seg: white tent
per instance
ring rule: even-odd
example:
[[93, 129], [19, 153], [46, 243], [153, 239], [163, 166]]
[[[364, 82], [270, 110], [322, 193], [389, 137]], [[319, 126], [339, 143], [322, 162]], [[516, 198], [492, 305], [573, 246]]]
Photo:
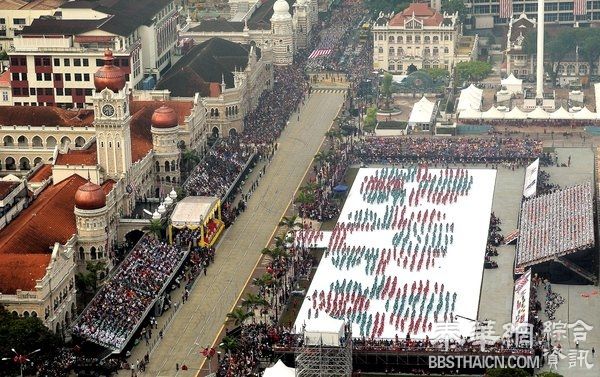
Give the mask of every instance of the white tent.
[[522, 80], [517, 78], [511, 73], [507, 78], [501, 80], [501, 85], [506, 88], [509, 92], [516, 94], [518, 93], [522, 93]]
[[287, 366], [280, 360], [278, 360], [277, 363], [270, 367], [266, 368], [263, 374], [263, 377], [295, 377], [295, 369]]
[[552, 113], [550, 113], [550, 119], [562, 120], [563, 119], [573, 119], [573, 113], [569, 113], [567, 110], [562, 107], [559, 108], [559, 109]]
[[478, 88], [471, 84], [468, 88], [461, 90], [461, 92], [456, 110], [457, 112], [465, 110], [469, 108], [476, 110], [481, 110], [481, 106], [483, 94], [483, 90]]
[[464, 109], [466, 110], [461, 111], [459, 115], [459, 119], [481, 119], [481, 112], [477, 110], [470, 108]]
[[580, 111], [573, 113], [572, 112], [573, 118], [573, 119], [582, 120], [592, 120], [597, 119], [597, 114], [590, 111], [587, 107], [583, 107]]
[[499, 110], [495, 107], [491, 107], [490, 109], [482, 113], [482, 119], [504, 119], [506, 114], [506, 113]]
[[522, 120], [527, 118], [527, 116], [525, 112], [524, 112], [516, 106], [506, 113], [504, 119], [515, 120]]
[[426, 97], [422, 97], [418, 102], [414, 104], [413, 108], [409, 117], [408, 124], [409, 126], [426, 123], [431, 123], [433, 114], [435, 107], [435, 103], [429, 101]]
[[550, 114], [546, 112], [543, 108], [539, 107], [537, 107], [532, 111], [528, 113], [527, 114], [527, 118], [530, 119], [549, 119], [550, 115]]

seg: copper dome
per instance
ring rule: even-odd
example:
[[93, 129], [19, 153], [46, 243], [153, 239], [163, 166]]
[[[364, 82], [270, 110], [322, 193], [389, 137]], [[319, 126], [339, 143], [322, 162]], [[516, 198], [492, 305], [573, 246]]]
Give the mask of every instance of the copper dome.
[[75, 205], [78, 209], [87, 210], [94, 210], [102, 208], [106, 205], [106, 196], [100, 185], [89, 182], [89, 181], [83, 185], [79, 188], [75, 194]]
[[101, 91], [106, 88], [111, 90], [116, 93], [125, 87], [125, 75], [121, 69], [113, 65], [113, 60], [114, 60], [112, 51], [107, 49], [104, 54], [104, 64], [94, 75], [94, 84], [97, 91]]
[[163, 105], [155, 110], [153, 114], [151, 119], [151, 123], [152, 127], [159, 128], [169, 128], [174, 127], [178, 125], [178, 119], [177, 115], [173, 109], [169, 107]]

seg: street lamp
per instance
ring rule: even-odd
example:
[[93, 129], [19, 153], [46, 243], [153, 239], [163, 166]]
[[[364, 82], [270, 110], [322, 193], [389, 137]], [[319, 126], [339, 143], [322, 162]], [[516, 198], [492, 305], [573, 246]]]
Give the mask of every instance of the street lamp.
[[17, 353], [15, 349], [13, 347], [11, 350], [15, 355], [14, 357], [10, 358], [11, 357], [6, 357], [2, 358], [2, 361], [12, 360], [20, 365], [20, 376], [23, 377], [23, 372], [24, 364], [25, 364], [30, 361], [29, 356], [30, 356], [42, 350], [38, 349], [33, 351], [28, 354], [24, 355]]

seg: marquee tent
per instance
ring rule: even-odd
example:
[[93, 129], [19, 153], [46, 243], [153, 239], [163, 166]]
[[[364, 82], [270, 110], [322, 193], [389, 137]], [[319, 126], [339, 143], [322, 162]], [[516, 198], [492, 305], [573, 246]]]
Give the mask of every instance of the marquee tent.
[[527, 114], [517, 107], [515, 106], [509, 111], [505, 114], [504, 119], [515, 120], [522, 120], [527, 118]]
[[582, 120], [593, 120], [597, 119], [597, 113], [594, 113], [590, 111], [587, 107], [583, 107], [580, 111], [573, 113], [572, 112], [573, 118], [573, 119]]
[[481, 110], [481, 107], [483, 95], [483, 90], [478, 88], [471, 84], [468, 88], [461, 90], [461, 92], [456, 110], [457, 112], [463, 111], [467, 109]]
[[562, 107], [559, 108], [559, 109], [552, 113], [550, 113], [550, 119], [572, 119], [573, 117], [573, 113], [569, 113], [567, 110]]
[[512, 94], [522, 93], [522, 80], [517, 78], [511, 73], [507, 78], [501, 80], [501, 85], [506, 88], [509, 92], [514, 93]]
[[549, 119], [550, 115], [550, 114], [546, 112], [543, 108], [539, 107], [537, 107], [532, 111], [528, 113], [527, 114], [527, 118], [530, 119]]
[[482, 114], [480, 111], [470, 108], [464, 109], [466, 110], [461, 111], [459, 115], [459, 119], [481, 119]]
[[426, 97], [422, 97], [418, 102], [414, 104], [413, 108], [409, 117], [408, 124], [409, 126], [413, 127], [417, 125], [425, 124], [430, 125], [434, 114], [435, 107], [435, 103], [430, 101]]
[[187, 227], [193, 229], [198, 227], [211, 217], [215, 210], [219, 209], [220, 201], [217, 197], [189, 196], [176, 203], [177, 204], [171, 216], [172, 225], [177, 228], [182, 228]]
[[491, 107], [490, 109], [482, 113], [482, 119], [504, 119], [506, 112], [503, 112], [499, 110], [495, 107]]
[[263, 377], [295, 377], [295, 369], [287, 366], [280, 360], [275, 364], [271, 367], [266, 368], [263, 374]]

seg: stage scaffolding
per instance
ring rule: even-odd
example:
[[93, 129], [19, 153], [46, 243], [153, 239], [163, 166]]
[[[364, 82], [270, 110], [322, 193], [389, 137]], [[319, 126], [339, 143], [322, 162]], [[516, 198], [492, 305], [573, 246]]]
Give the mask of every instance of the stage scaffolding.
[[348, 335], [342, 346], [308, 345], [304, 345], [298, 348], [295, 357], [296, 377], [350, 377], [352, 374], [352, 347], [351, 334], [346, 334]]

